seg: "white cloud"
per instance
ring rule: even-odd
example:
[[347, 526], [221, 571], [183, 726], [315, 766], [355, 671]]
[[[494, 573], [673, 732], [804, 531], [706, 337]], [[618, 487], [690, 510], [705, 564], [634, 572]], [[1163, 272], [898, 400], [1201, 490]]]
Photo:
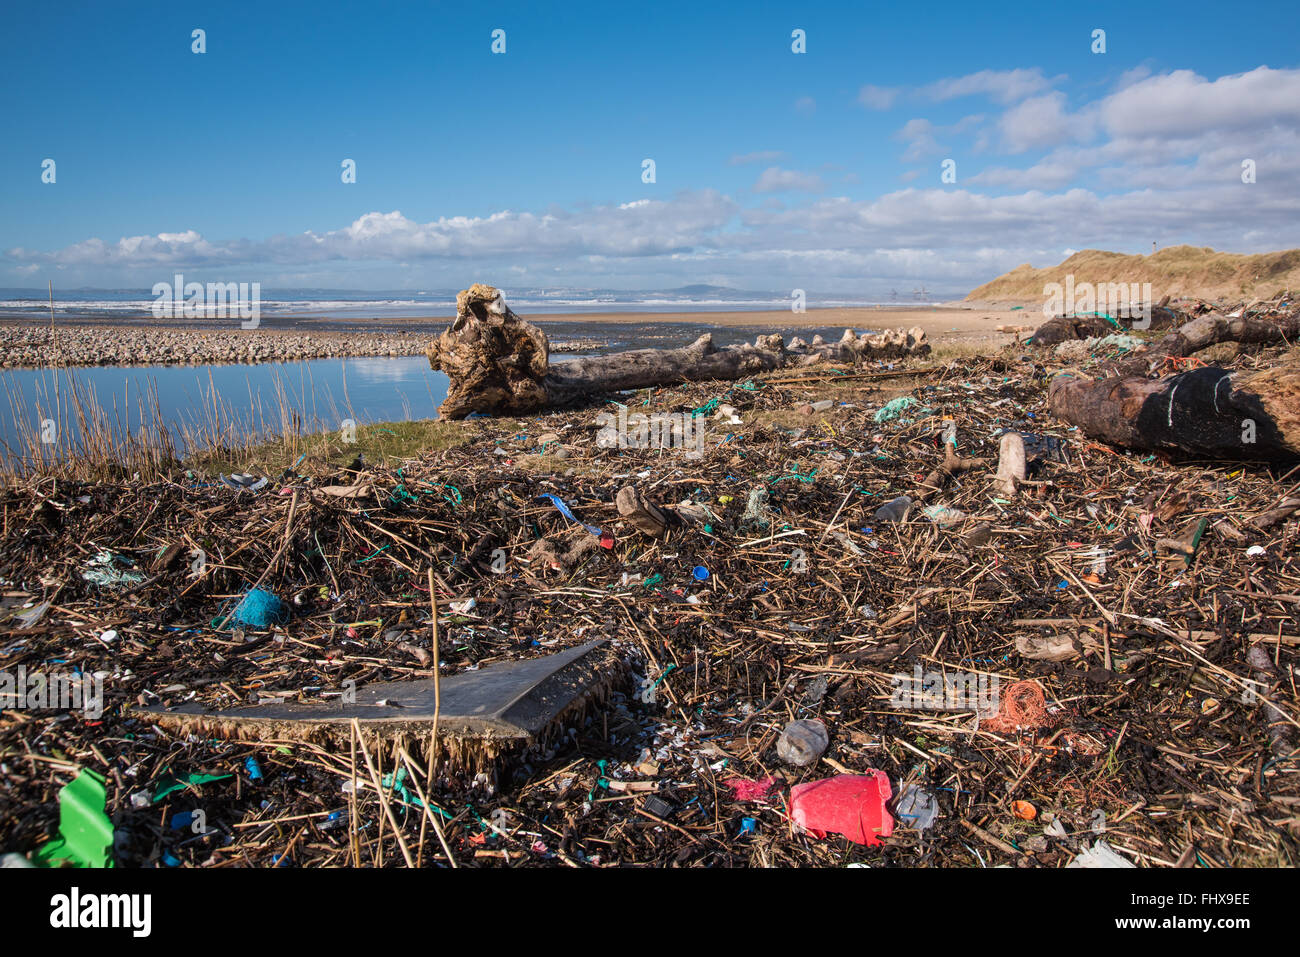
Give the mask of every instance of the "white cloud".
[[1300, 69], [1275, 70], [1262, 66], [1248, 73], [1226, 76], [1211, 81], [1188, 70], [1181, 70], [1135, 82], [1106, 98], [1099, 106], [1099, 120], [1111, 136], [1188, 136], [1210, 131], [1224, 133], [1266, 128], [1279, 124], [1300, 125]]
[[819, 192], [825, 189], [825, 184], [820, 176], [776, 167], [768, 167], [759, 177], [752, 188], [754, 193], [784, 192], [788, 191]]
[[960, 97], [976, 95], [987, 96], [999, 103], [1009, 104], [1048, 89], [1065, 79], [1063, 76], [1052, 79], [1045, 77], [1039, 68], [1028, 69], [1019, 68], [1010, 70], [985, 70], [959, 77], [940, 80], [921, 88], [921, 95], [935, 101], [944, 101]]
[[768, 150], [734, 155], [727, 161], [729, 166], [739, 166], [760, 163], [771, 163], [783, 159], [786, 155], [785, 151]]
[[1025, 169], [1006, 167], [989, 167], [966, 180], [971, 185], [1027, 189], [1060, 189], [1074, 182], [1080, 171], [1080, 166], [1060, 158], [1049, 157]]
[[935, 136], [936, 128], [930, 121], [920, 118], [915, 118], [910, 120], [894, 134], [894, 138], [905, 142], [907, 146], [901, 158], [903, 162], [916, 162], [945, 152], [947, 148], [939, 144]]
[[902, 91], [896, 88], [889, 88], [872, 85], [865, 85], [860, 88], [858, 96], [858, 102], [869, 109], [884, 110], [890, 109]]
[[406, 280], [414, 273], [422, 287], [468, 281], [467, 276], [507, 275], [516, 267], [622, 287], [695, 281], [702, 271], [751, 288], [780, 287], [787, 279], [804, 288], [860, 288], [865, 284], [908, 279], [971, 287], [1023, 261], [1058, 262], [1062, 239], [1079, 248], [1123, 248], [1130, 238], [1254, 251], [1300, 245], [1300, 190], [1235, 181], [1186, 189], [1137, 189], [1105, 196], [1079, 187], [1056, 193], [1034, 190], [997, 197], [970, 189], [901, 189], [867, 201], [823, 196], [796, 204], [764, 203], [748, 208], [717, 192], [684, 193], [667, 200], [650, 200], [624, 210], [612, 204], [538, 215], [506, 211], [483, 217], [458, 217], [420, 224], [397, 213], [370, 213], [341, 229], [264, 240], [209, 240], [191, 233], [129, 238], [116, 243], [91, 240], [51, 252], [10, 250], [7, 257], [18, 266], [83, 268], [107, 265], [119, 284], [167, 279], [172, 269], [218, 271], [212, 278], [268, 278], [277, 273], [340, 275], [340, 271], [409, 262], [398, 274]]
[[1055, 146], [1073, 139], [1087, 139], [1092, 133], [1092, 118], [1085, 114], [1070, 115], [1065, 107], [1067, 97], [1058, 90], [1044, 95], [1028, 99], [1007, 110], [998, 121], [1004, 149], [1011, 153], [1019, 153], [1027, 150]]

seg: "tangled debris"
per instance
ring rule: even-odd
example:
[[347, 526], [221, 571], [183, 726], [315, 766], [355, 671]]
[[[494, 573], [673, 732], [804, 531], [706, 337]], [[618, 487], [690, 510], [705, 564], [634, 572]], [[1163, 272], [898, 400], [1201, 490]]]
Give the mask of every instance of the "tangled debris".
[[[1297, 863], [1296, 649], [1300, 638], [1295, 468], [1181, 461], [1099, 445], [1045, 414], [1053, 358], [1018, 352], [995, 358], [905, 368], [782, 370], [737, 383], [697, 383], [618, 396], [632, 412], [694, 415], [706, 423], [702, 451], [598, 441], [597, 407], [539, 417], [518, 433], [489, 418], [464, 421], [464, 444], [392, 466], [342, 469], [324, 460], [296, 463], [256, 493], [196, 475], [147, 485], [34, 480], [2, 489], [0, 667], [103, 678], [102, 712], [0, 705], [0, 851], [29, 851], [57, 834], [57, 792], [84, 768], [104, 773], [120, 866], [529, 865], [1067, 866], [1084, 852], [1152, 867]], [[147, 711], [337, 701], [350, 687], [434, 677], [430, 607], [437, 605], [441, 677], [605, 641], [632, 674], [551, 736], [487, 763], [445, 761], [431, 741], [352, 734], [337, 742], [273, 733], [236, 739], [162, 726]], [[789, 814], [791, 788], [841, 775], [879, 782], [871, 834], [799, 829]], [[805, 767], [782, 760], [777, 748], [788, 725], [805, 720], [824, 724], [829, 746]], [[254, 588], [279, 597], [289, 614], [260, 628], [238, 622], [233, 612]], [[877, 521], [876, 510], [905, 494], [912, 502], [895, 521]], [[1286, 354], [1276, 346], [1232, 360], [1254, 365]], [[875, 413], [904, 394], [889, 418]]]

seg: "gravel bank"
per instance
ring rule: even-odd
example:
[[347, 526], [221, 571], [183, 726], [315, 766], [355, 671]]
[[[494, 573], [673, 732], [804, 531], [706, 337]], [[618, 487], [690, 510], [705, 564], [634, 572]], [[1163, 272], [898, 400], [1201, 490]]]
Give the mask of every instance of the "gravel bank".
[[[49, 328], [25, 326], [0, 327], [0, 368], [44, 367], [52, 363], [73, 366], [250, 364], [328, 358], [423, 356], [430, 337], [425, 333], [306, 333], [278, 330], [211, 330], [91, 326], [57, 326], [53, 342]], [[600, 347], [594, 340], [552, 343], [551, 352], [582, 352]]]
[[42, 366], [52, 363], [74, 366], [137, 365], [146, 364], [189, 365], [274, 362], [321, 358], [403, 356], [422, 355], [428, 340], [425, 335], [415, 333], [343, 335], [319, 335], [236, 330], [209, 331], [81, 326], [57, 328], [53, 341], [49, 328], [18, 327], [0, 328], [0, 367], [11, 368]]

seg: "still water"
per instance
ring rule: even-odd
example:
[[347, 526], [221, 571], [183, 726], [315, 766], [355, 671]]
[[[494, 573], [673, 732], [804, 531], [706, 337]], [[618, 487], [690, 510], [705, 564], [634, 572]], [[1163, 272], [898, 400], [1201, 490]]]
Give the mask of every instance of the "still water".
[[115, 433], [127, 429], [133, 433], [163, 425], [181, 450], [189, 436], [280, 433], [295, 413], [302, 432], [339, 429], [348, 418], [357, 423], [435, 418], [437, 405], [445, 398], [448, 384], [445, 374], [431, 370], [425, 357], [325, 359], [253, 365], [149, 366], [11, 370], [0, 374], [0, 455], [13, 458], [27, 444], [24, 435], [65, 449], [79, 447], [80, 426], [73, 399], [100, 407]]

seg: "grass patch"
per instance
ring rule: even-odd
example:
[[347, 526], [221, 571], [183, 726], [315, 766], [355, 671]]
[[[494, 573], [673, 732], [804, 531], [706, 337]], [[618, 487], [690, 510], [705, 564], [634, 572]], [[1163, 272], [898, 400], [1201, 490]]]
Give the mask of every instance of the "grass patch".
[[[216, 449], [197, 453], [187, 461], [191, 467], [212, 472], [247, 472], [255, 474], [277, 474], [304, 456], [311, 461], [332, 466], [344, 466], [352, 463], [359, 454], [371, 465], [386, 465], [417, 457], [423, 453], [459, 447], [475, 440], [485, 431], [477, 421], [434, 420], [375, 423], [357, 427], [354, 441], [347, 441], [343, 433], [337, 430], [300, 436], [281, 437], [244, 449]], [[508, 420], [487, 420], [504, 429]]]

